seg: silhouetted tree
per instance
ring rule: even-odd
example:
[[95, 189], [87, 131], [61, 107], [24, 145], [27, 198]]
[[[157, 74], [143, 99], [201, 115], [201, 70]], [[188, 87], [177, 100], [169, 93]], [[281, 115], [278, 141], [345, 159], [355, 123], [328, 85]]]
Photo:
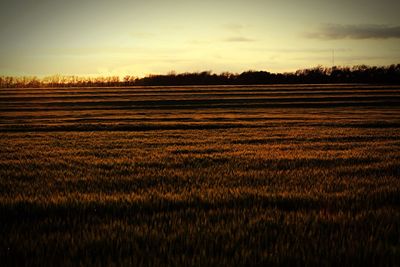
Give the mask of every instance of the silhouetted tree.
[[0, 87], [48, 87], [97, 86], [137, 86], [156, 85], [163, 86], [186, 85], [216, 85], [263, 84], [272, 84], [280, 83], [284, 84], [297, 83], [370, 83], [393, 84], [400, 84], [400, 64], [394, 65], [383, 67], [360, 65], [350, 67], [341, 67], [335, 66], [331, 68], [327, 68], [320, 66], [308, 69], [302, 69], [295, 72], [283, 73], [272, 73], [265, 71], [246, 71], [239, 74], [224, 72], [220, 74], [216, 74], [209, 71], [176, 74], [173, 70], [166, 75], [150, 75], [142, 78], [126, 75], [122, 80], [117, 76], [113, 76], [85, 77], [54, 75], [46, 77], [40, 79], [36, 77], [18, 77], [4, 76], [0, 77]]

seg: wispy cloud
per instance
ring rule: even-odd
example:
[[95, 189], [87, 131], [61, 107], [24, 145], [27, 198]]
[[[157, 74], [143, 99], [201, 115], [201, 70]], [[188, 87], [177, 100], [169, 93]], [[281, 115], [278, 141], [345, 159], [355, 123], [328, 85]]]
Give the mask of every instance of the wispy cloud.
[[247, 26], [242, 24], [234, 23], [230, 23], [226, 24], [223, 24], [222, 26], [229, 37], [226, 38], [221, 41], [228, 42], [243, 42], [241, 43], [248, 42], [253, 42], [257, 40], [250, 38], [246, 37], [246, 32]]
[[49, 55], [53, 55], [74, 56], [84, 56], [101, 55], [114, 54], [112, 55], [119, 54], [129, 54], [134, 53], [137, 49], [138, 48], [122, 47], [60, 47], [58, 48], [49, 48], [45, 50], [45, 53]]
[[230, 24], [225, 24], [224, 23], [223, 28], [232, 32], [240, 32], [244, 27], [244, 25], [235, 23], [228, 23]]
[[191, 52], [187, 49], [183, 48], [174, 48], [148, 47], [142, 46], [132, 47], [100, 46], [98, 47], [62, 47], [44, 48], [36, 53], [38, 57], [43, 56], [60, 57], [58, 56], [67, 57], [76, 57], [109, 58], [130, 58], [132, 61], [132, 57], [140, 59], [158, 58], [165, 57], [176, 57], [176, 53], [180, 55]]
[[353, 25], [331, 24], [326, 24], [321, 27], [317, 31], [304, 34], [308, 38], [328, 40], [345, 39], [379, 39], [400, 38], [400, 26], [391, 26], [385, 25], [367, 24]]
[[[332, 49], [324, 49], [314, 48], [310, 48], [308, 49], [276, 49], [266, 50], [266, 51], [279, 53], [283, 53], [288, 54], [286, 53], [303, 54], [318, 54], [331, 53], [332, 51]], [[334, 51], [337, 52], [350, 52], [353, 50], [346, 48], [334, 48]]]
[[150, 32], [140, 31], [135, 31], [137, 32], [132, 32], [129, 34], [131, 37], [138, 38], [150, 38], [155, 37], [155, 34]]
[[223, 40], [226, 42], [254, 42], [255, 40], [253, 39], [241, 36], [233, 36], [235, 37], [230, 37]]

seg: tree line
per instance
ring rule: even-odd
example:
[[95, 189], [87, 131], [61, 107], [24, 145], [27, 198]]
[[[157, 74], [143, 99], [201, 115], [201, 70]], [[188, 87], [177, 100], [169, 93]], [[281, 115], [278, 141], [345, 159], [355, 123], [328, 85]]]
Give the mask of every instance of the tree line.
[[191, 85], [239, 85], [262, 84], [307, 84], [330, 83], [359, 83], [400, 84], [400, 64], [394, 65], [387, 66], [373, 66], [359, 65], [351, 67], [325, 67], [319, 66], [312, 68], [298, 70], [294, 72], [280, 73], [273, 73], [266, 71], [246, 71], [239, 74], [235, 73], [225, 72], [218, 74], [208, 71], [176, 74], [174, 71], [164, 75], [150, 75], [141, 78], [129, 75], [122, 78], [115, 76], [86, 77], [54, 75], [42, 78], [34, 77], [22, 77], [0, 76], [0, 88], [19, 88], [60, 87], [104, 87], [127, 86], [168, 86]]

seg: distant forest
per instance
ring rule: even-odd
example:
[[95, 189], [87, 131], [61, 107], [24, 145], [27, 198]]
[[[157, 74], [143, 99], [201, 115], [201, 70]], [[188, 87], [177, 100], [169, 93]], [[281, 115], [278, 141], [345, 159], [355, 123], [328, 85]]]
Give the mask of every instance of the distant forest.
[[335, 83], [357, 83], [380, 84], [400, 84], [400, 64], [394, 65], [387, 66], [371, 66], [361, 65], [350, 67], [334, 67], [328, 68], [320, 66], [308, 69], [297, 70], [296, 72], [280, 73], [272, 73], [265, 71], [246, 71], [240, 74], [225, 72], [218, 74], [213, 73], [210, 71], [177, 74], [173, 72], [163, 75], [151, 75], [141, 78], [128, 75], [121, 79], [117, 76], [99, 77], [87, 77], [55, 75], [43, 78], [31, 77], [22, 77], [0, 76], [0, 88], [59, 87], [98, 87], [121, 86], [169, 86], [192, 85], [242, 85], [265, 84], [312, 84]]

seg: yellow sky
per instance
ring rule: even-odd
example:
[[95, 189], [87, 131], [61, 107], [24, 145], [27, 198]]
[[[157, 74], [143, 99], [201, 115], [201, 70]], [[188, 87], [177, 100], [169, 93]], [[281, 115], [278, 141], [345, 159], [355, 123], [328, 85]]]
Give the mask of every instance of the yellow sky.
[[247, 0], [216, 1], [164, 0], [131, 1], [79, 0], [63, 1], [59, 0], [5, 0], [0, 3], [0, 32], [2, 39], [0, 46], [0, 75], [33, 75], [42, 76], [54, 74], [75, 75], [132, 75], [141, 76], [151, 73], [166, 73], [172, 70], [178, 72], [211, 70], [218, 73], [224, 71], [239, 72], [251, 69], [279, 72], [320, 65], [332, 66], [332, 49], [335, 49], [335, 65], [354, 65], [358, 64], [385, 65], [400, 62], [400, 1], [394, 0], [369, 1], [361, 0], [346, 1], [288, 0], [275, 1]]

